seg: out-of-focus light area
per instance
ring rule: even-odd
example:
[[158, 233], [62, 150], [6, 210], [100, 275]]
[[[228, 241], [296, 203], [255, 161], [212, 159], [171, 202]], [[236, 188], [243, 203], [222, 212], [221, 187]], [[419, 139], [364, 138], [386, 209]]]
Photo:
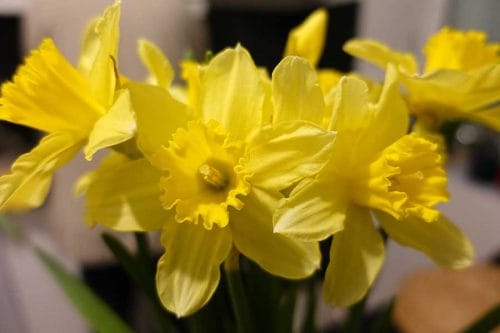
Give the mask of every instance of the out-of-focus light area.
[[[491, 41], [500, 41], [500, 0], [370, 0], [360, 1], [338, 0], [283, 0], [277, 1], [255, 0], [123, 0], [120, 33], [119, 66], [122, 72], [135, 79], [145, 78], [146, 72], [137, 55], [137, 40], [144, 37], [154, 42], [164, 51], [179, 74], [178, 62], [188, 54], [202, 58], [206, 50], [217, 51], [240, 42], [249, 49], [257, 64], [271, 69], [280, 61], [289, 29], [300, 23], [315, 7], [324, 6], [329, 10], [330, 20], [326, 48], [319, 67], [333, 67], [345, 71], [354, 69], [381, 80], [382, 73], [369, 64], [353, 60], [340, 49], [347, 39], [357, 36], [377, 39], [397, 49], [421, 56], [421, 49], [428, 37], [444, 25], [465, 29], [480, 29], [487, 32]], [[460, 318], [482, 310], [487, 302], [500, 302], [500, 271], [487, 268], [450, 274], [449, 280], [431, 261], [418, 252], [389, 242], [385, 264], [369, 302], [370, 310], [375, 311], [398, 291], [405, 297], [396, 314], [402, 332], [434, 332], [450, 332], [460, 325]], [[56, 174], [50, 196], [44, 206], [30, 213], [11, 217], [19, 222], [28, 237], [54, 255], [74, 272], [79, 274], [134, 324], [137, 332], [147, 332], [141, 323], [147, 317], [136, 297], [131, 284], [113, 262], [100, 237], [102, 228], [89, 229], [84, 223], [82, 201], [73, 194], [73, 182], [86, 170], [91, 168], [81, 155]], [[471, 238], [476, 250], [477, 263], [492, 263], [500, 257], [500, 135], [479, 125], [455, 121], [444, 128], [450, 153], [448, 162], [450, 202], [439, 208]], [[30, 247], [0, 230], [0, 332], [46, 333], [53, 332], [89, 332], [86, 325], [38, 261]], [[46, 37], [52, 37], [61, 52], [75, 64], [80, 50], [80, 37], [87, 21], [98, 14], [113, 1], [95, 0], [0, 0], [0, 81], [8, 80], [24, 57]], [[0, 122], [0, 173], [5, 173], [14, 159], [37, 143], [40, 135], [32, 130]], [[319, 322], [323, 331], [329, 331], [344, 313], [325, 306], [319, 297]], [[449, 310], [443, 307], [452, 304], [442, 291], [448, 280], [458, 292], [453, 296], [459, 300], [468, 299], [469, 307]], [[441, 320], [437, 326], [416, 326], [412, 324], [424, 320]], [[477, 292], [471, 296], [467, 289], [472, 284]], [[480, 300], [469, 299], [484, 294]], [[132, 244], [132, 239], [119, 235]], [[438, 312], [441, 317], [427, 315]], [[445, 320], [453, 324], [442, 326]]]

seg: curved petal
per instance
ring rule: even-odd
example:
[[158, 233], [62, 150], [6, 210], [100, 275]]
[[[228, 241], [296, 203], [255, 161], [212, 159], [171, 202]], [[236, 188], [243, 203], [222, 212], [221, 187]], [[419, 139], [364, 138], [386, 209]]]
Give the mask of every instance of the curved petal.
[[233, 235], [235, 246], [239, 251], [272, 274], [291, 279], [300, 279], [311, 275], [320, 266], [320, 254], [318, 244], [314, 242], [304, 242], [295, 240], [279, 234], [273, 233], [272, 216], [280, 195], [269, 193], [254, 187], [249, 195], [243, 199], [245, 206], [239, 211], [233, 211], [231, 218], [230, 225]]
[[368, 86], [364, 81], [353, 77], [346, 76], [340, 79], [335, 93], [334, 102], [331, 119], [329, 125], [330, 130], [340, 131], [357, 130], [364, 128], [370, 117], [368, 106]]
[[415, 114], [430, 112], [440, 119], [465, 119], [477, 121], [496, 130], [500, 130], [500, 116], [497, 108], [499, 100], [498, 93], [500, 86], [500, 64], [484, 66], [478, 70], [467, 73], [453, 70], [440, 70], [421, 76], [413, 76], [403, 75], [402, 80], [408, 91], [408, 99]]
[[45, 136], [35, 148], [29, 152], [20, 156], [12, 165], [11, 174], [0, 177], [0, 211], [19, 211], [34, 208], [40, 206], [45, 199], [49, 191], [53, 173], [64, 164], [68, 162], [78, 151], [82, 145], [82, 141], [65, 133], [55, 133]]
[[205, 122], [215, 118], [229, 133], [232, 139], [246, 139], [251, 132], [261, 124], [262, 116], [262, 106], [264, 99], [264, 92], [261, 81], [261, 76], [250, 55], [245, 49], [238, 45], [235, 49], [226, 49], [214, 57], [207, 66], [201, 78], [201, 113]]
[[89, 75], [96, 56], [99, 49], [99, 38], [96, 32], [96, 26], [99, 21], [99, 17], [97, 17], [90, 20], [85, 27], [82, 38], [81, 45], [80, 53], [77, 67], [78, 71], [88, 78]]
[[384, 257], [384, 244], [380, 234], [373, 224], [369, 209], [356, 206], [350, 206], [344, 223], [345, 227], [343, 231], [335, 235], [330, 252], [330, 262], [327, 269], [323, 289], [324, 297], [327, 303], [333, 306], [348, 306], [353, 304], [360, 300], [366, 293], [375, 279], [382, 265]]
[[134, 82], [129, 82], [126, 86], [130, 93], [133, 108], [136, 114], [137, 122], [137, 136], [138, 146], [145, 156], [149, 157], [156, 152], [163, 146], [167, 146], [170, 139], [172, 139], [172, 135], [177, 129], [186, 125], [189, 118], [186, 106], [173, 98], [167, 90], [147, 84]]
[[129, 91], [125, 90], [118, 91], [118, 96], [115, 102], [109, 111], [96, 122], [89, 136], [88, 142], [84, 149], [85, 158], [88, 160], [92, 160], [94, 154], [100, 150], [126, 141], [132, 138], [136, 132], [136, 125], [135, 114], [132, 108]]
[[100, 224], [119, 231], [144, 231], [159, 230], [172, 214], [162, 208], [159, 198], [161, 194], [159, 183], [161, 173], [150, 165], [146, 159], [131, 160], [120, 154], [114, 153], [103, 161], [99, 168], [86, 177], [85, 194], [86, 222], [91, 225]]
[[429, 223], [417, 218], [409, 218], [399, 221], [388, 215], [381, 212], [377, 212], [376, 217], [390, 237], [402, 245], [414, 248], [419, 251], [423, 252], [439, 265], [454, 268], [463, 268], [469, 266], [472, 262], [474, 254], [474, 249], [468, 238], [452, 223], [444, 216], [440, 215], [437, 221]]
[[158, 263], [156, 278], [157, 291], [161, 301], [168, 310], [173, 312], [179, 317], [187, 316], [198, 310], [207, 303], [216, 289], [220, 278], [220, 266], [229, 254], [232, 245], [230, 228], [213, 228], [207, 231], [203, 226], [186, 223], [168, 222], [162, 232], [161, 242], [166, 251]]
[[174, 71], [169, 61], [160, 48], [153, 43], [145, 39], [140, 39], [138, 46], [139, 57], [148, 70], [149, 72], [148, 82], [159, 87], [166, 89], [170, 86], [174, 77]]
[[285, 121], [302, 120], [307, 120], [319, 125], [321, 125], [324, 117], [325, 109], [323, 94], [319, 85], [317, 75], [313, 68], [305, 59], [294, 56], [289, 56], [282, 60], [273, 71], [272, 78], [272, 99], [274, 106], [273, 124]]
[[334, 143], [335, 132], [325, 130], [310, 123], [296, 121], [279, 124], [273, 128], [267, 126], [255, 136], [250, 143], [248, 152], [246, 156], [245, 168], [254, 175], [249, 179], [252, 184], [268, 189], [281, 190], [288, 187], [307, 176], [311, 176], [318, 172], [328, 160]]
[[397, 78], [397, 72], [393, 66], [389, 64], [387, 70], [386, 78], [379, 98], [376, 103], [370, 103], [368, 87], [364, 81], [354, 77], [344, 77], [339, 83], [336, 93], [331, 121], [329, 128], [339, 132], [335, 149], [342, 152], [341, 156], [349, 156], [348, 160], [353, 164], [362, 165], [371, 160], [381, 151], [406, 133], [408, 129], [409, 111], [400, 93]]
[[113, 5], [108, 6], [96, 23], [95, 30], [99, 40], [99, 48], [97, 52], [88, 77], [91, 90], [95, 99], [103, 106], [107, 109], [113, 104], [114, 93], [116, 82], [116, 75], [115, 70], [118, 50], [119, 32], [119, 27], [120, 9], [121, 5], [120, 1], [116, 1]]
[[26, 59], [25, 64], [19, 68], [12, 82], [8, 82], [3, 85], [0, 100], [0, 119], [38, 129], [47, 132], [63, 131], [87, 134], [91, 129], [95, 121], [106, 111], [93, 98], [87, 82], [81, 74], [69, 64], [57, 49], [52, 40], [46, 38], [38, 48]]
[[295, 238], [305, 241], [320, 241], [340, 231], [344, 228], [344, 222], [347, 206], [346, 200], [339, 193], [334, 191], [330, 186], [315, 179], [306, 179], [299, 184], [291, 193], [289, 198], [282, 199], [274, 214], [274, 232], [280, 233]]
[[316, 10], [305, 19], [303, 23], [290, 31], [285, 49], [284, 56], [295, 55], [306, 58], [313, 66], [316, 66], [322, 54], [327, 33], [328, 19], [328, 13], [326, 9], [322, 8]]
[[390, 48], [383, 44], [374, 40], [364, 39], [351, 39], [343, 45], [343, 50], [347, 53], [353, 56], [373, 63], [381, 68], [385, 69], [388, 64], [392, 63], [405, 71], [409, 74], [413, 74], [417, 72], [418, 68], [416, 61], [413, 55], [409, 53], [403, 53], [392, 50]]

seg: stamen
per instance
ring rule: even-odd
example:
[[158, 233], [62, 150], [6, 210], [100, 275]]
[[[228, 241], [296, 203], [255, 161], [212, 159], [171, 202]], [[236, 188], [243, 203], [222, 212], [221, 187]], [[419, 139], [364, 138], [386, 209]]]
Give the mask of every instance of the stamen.
[[199, 167], [198, 171], [203, 181], [211, 188], [215, 190], [222, 190], [229, 185], [229, 180], [227, 176], [222, 172], [218, 169], [209, 164], [205, 163]]

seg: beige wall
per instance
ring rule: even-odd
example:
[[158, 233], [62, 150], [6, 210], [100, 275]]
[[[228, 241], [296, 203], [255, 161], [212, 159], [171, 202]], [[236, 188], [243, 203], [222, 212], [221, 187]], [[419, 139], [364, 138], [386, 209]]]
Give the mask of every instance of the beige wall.
[[[167, 0], [122, 0], [121, 31], [120, 52], [119, 56], [120, 70], [136, 79], [140, 79], [145, 73], [136, 56], [136, 42], [138, 38], [143, 37], [147, 38], [158, 44], [165, 52], [173, 63], [177, 63], [186, 51], [193, 47], [197, 49], [202, 48], [204, 36], [200, 32], [200, 20], [196, 17], [198, 13], [189, 5], [197, 1]], [[31, 4], [27, 9], [26, 38], [25, 45], [28, 50], [36, 47], [42, 38], [48, 36], [52, 37], [63, 53], [74, 63], [78, 57], [81, 32], [89, 18], [99, 15], [106, 6], [112, 3], [112, 0], [88, 0], [83, 2], [78, 0], [31, 0]]]

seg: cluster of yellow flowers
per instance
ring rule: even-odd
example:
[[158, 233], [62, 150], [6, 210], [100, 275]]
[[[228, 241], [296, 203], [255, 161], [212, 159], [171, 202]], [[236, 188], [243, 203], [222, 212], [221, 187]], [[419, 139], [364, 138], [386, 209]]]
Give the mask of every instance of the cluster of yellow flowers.
[[[232, 255], [241, 253], [272, 274], [291, 279], [307, 278], [321, 266], [318, 242], [334, 235], [323, 288], [325, 300], [332, 305], [351, 305], [362, 298], [376, 277], [384, 260], [384, 244], [378, 226], [397, 242], [423, 252], [440, 265], [457, 268], [469, 265], [474, 252], [468, 239], [434, 207], [448, 200], [444, 150], [437, 131], [443, 119], [465, 118], [500, 130], [500, 44], [486, 44], [484, 33], [444, 29], [431, 38], [425, 49], [427, 60], [424, 73], [419, 75], [413, 55], [396, 52], [372, 40], [350, 40], [344, 47], [348, 53], [375, 63], [387, 71], [382, 85], [352, 73], [345, 75], [316, 67], [325, 42], [327, 11], [320, 9], [290, 33], [284, 57], [271, 74], [256, 66], [247, 50], [240, 45], [223, 50], [206, 63], [182, 62], [183, 89], [173, 83], [174, 74], [170, 62], [156, 46], [144, 39], [139, 42], [139, 56], [150, 74], [147, 82], [135, 82], [118, 71], [117, 47], [119, 35], [120, 2], [107, 7], [101, 17], [91, 22], [84, 36], [80, 58], [76, 68], [69, 64], [49, 38], [27, 57], [12, 81], [3, 84], [0, 102], [0, 119], [39, 129], [47, 134], [32, 151], [19, 157], [12, 167], [11, 174], [0, 177], [0, 210], [19, 211], [41, 206], [49, 190], [53, 173], [75, 156], [81, 148], [89, 161], [98, 150], [112, 148], [96, 170], [83, 176], [76, 187], [86, 198], [86, 221], [121, 231], [161, 231], [161, 245], [166, 249], [157, 266], [157, 291], [165, 307], [179, 316], [190, 315], [208, 302], [220, 280], [220, 265]], [[410, 127], [410, 112], [417, 118]]]

